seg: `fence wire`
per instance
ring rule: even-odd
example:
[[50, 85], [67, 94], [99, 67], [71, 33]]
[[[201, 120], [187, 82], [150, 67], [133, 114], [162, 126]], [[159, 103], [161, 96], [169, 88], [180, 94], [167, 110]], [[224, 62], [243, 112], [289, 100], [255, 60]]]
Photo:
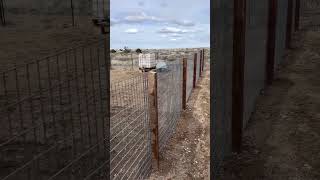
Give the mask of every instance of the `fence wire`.
[[61, 23], [69, 21], [74, 25], [78, 25], [82, 23], [81, 18], [90, 17], [96, 19], [108, 19], [107, 15], [109, 10], [109, 0], [63, 0], [65, 1], [57, 0], [49, 0], [45, 1], [33, 0], [0, 0], [0, 15], [3, 25], [8, 24], [16, 24], [22, 21], [18, 19], [23, 17], [20, 15], [27, 16], [32, 16], [33, 20], [40, 16], [40, 22], [45, 24], [52, 21], [57, 21], [60, 17], [60, 22], [58, 21], [57, 23]]
[[107, 177], [104, 167], [108, 164], [106, 145], [107, 139], [106, 135], [107, 81], [107, 69], [104, 42], [98, 42], [90, 43], [86, 46], [71, 49], [49, 57], [26, 64], [1, 72], [0, 77], [0, 124], [2, 129], [0, 133], [0, 161], [3, 166], [0, 170], [0, 179], [10, 179], [14, 180], [25, 179], [31, 180], [36, 179], [94, 179]]
[[111, 172], [111, 179], [142, 179], [146, 177], [150, 174], [151, 166], [151, 142], [149, 128], [147, 87], [148, 88], [147, 76], [143, 75], [139, 75], [121, 82], [111, 83], [111, 91], [110, 89], [111, 98], [110, 102], [111, 106], [110, 140]]
[[158, 86], [157, 90], [158, 98], [158, 114], [159, 140], [160, 152], [166, 144], [166, 143], [171, 136], [174, 131], [182, 110], [182, 65], [181, 60], [175, 60], [167, 63], [168, 69], [164, 71], [157, 71], [157, 78]]
[[301, 29], [304, 30], [319, 31], [320, 29], [320, 1], [318, 0], [301, 0], [301, 18], [300, 16]]

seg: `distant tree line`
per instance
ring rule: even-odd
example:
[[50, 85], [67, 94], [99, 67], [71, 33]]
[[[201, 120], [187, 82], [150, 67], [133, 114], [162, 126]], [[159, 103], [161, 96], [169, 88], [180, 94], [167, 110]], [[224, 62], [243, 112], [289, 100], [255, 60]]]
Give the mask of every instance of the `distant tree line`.
[[[132, 52], [131, 48], [130, 50], [126, 45], [123, 49], [119, 49], [119, 51], [124, 53], [128, 53]], [[134, 51], [138, 54], [142, 53], [142, 50], [139, 48], [138, 48]], [[111, 49], [110, 51], [111, 53], [115, 53], [118, 52], [114, 49]]]

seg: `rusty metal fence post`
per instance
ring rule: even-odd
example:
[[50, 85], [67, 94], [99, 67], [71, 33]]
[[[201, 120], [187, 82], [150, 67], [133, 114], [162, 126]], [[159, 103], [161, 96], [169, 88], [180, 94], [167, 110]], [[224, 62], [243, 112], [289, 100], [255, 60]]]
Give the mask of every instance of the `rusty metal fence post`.
[[268, 28], [267, 44], [267, 48], [266, 67], [266, 84], [269, 85], [272, 83], [274, 76], [275, 55], [276, 37], [277, 14], [277, 10], [278, 8], [277, 3], [278, 5], [278, 0], [269, 0]]
[[202, 67], [201, 69], [202, 65], [202, 50], [200, 50], [199, 54], [200, 52], [200, 56], [199, 59], [200, 57], [199, 62], [199, 77], [203, 76], [202, 75], [202, 69], [201, 71]]
[[73, 0], [70, 0], [70, 4], [72, 19], [72, 26], [74, 27], [75, 26], [75, 22], [74, 11], [74, 7]]
[[184, 110], [186, 109], [187, 95], [187, 91], [186, 93], [187, 87], [186, 88], [187, 84], [187, 58], [184, 58], [182, 59], [183, 63], [183, 76], [182, 80], [183, 78], [182, 87], [182, 109]]
[[193, 83], [193, 88], [197, 87], [196, 86], [196, 82], [197, 70], [197, 53], [195, 53], [194, 56], [194, 68]]
[[300, 22], [300, 12], [301, 2], [300, 0], [296, 0], [295, 13], [295, 31], [298, 31], [299, 30]]
[[154, 160], [152, 164], [154, 167], [155, 165], [158, 170], [159, 166], [159, 133], [158, 129], [159, 125], [158, 120], [158, 105], [157, 84], [158, 86], [157, 77], [157, 73], [153, 71], [150, 71], [148, 75], [148, 80], [149, 108], [150, 125], [151, 133], [151, 142], [153, 158]]
[[293, 2], [292, 0], [288, 0], [288, 4], [287, 17], [287, 22], [286, 26], [287, 24], [286, 39], [286, 48], [291, 48], [292, 32], [292, 26], [293, 16], [292, 18], [293, 14]]
[[245, 56], [246, 18], [246, 0], [234, 0], [234, 28], [233, 33], [234, 31], [233, 44], [233, 51], [232, 84], [232, 148], [234, 152], [240, 152], [241, 150], [242, 135], [243, 119], [243, 104], [244, 82], [244, 74]]
[[202, 62], [203, 60], [202, 65], [202, 71], [204, 71], [205, 59], [205, 49], [203, 49], [202, 52], [203, 52], [202, 55]]

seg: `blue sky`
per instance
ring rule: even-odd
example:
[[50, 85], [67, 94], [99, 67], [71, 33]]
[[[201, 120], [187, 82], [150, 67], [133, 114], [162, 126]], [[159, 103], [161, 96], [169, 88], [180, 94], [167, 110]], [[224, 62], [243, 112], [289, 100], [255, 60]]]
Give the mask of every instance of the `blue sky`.
[[130, 48], [173, 48], [210, 47], [210, 0], [110, 0], [111, 38], [111, 48], [122, 48], [127, 45]]

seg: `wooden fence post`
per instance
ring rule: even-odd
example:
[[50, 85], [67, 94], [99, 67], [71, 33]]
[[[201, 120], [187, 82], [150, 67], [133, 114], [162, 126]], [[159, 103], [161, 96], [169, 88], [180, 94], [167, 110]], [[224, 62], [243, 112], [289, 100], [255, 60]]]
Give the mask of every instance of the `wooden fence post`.
[[149, 105], [149, 114], [150, 120], [151, 138], [151, 142], [153, 158], [154, 160], [152, 164], [154, 166], [158, 169], [159, 167], [159, 138], [158, 125], [159, 127], [158, 120], [158, 110], [157, 91], [157, 85], [158, 87], [157, 78], [157, 73], [153, 71], [150, 71], [148, 75], [148, 85]]
[[186, 108], [187, 97], [186, 93], [187, 95], [186, 89], [187, 91], [186, 85], [187, 87], [187, 58], [184, 58], [182, 59], [183, 63], [183, 76], [182, 91], [182, 109], [185, 110]]
[[196, 86], [196, 82], [197, 70], [197, 53], [195, 53], [194, 56], [194, 67], [193, 82], [193, 88], [197, 87]]

